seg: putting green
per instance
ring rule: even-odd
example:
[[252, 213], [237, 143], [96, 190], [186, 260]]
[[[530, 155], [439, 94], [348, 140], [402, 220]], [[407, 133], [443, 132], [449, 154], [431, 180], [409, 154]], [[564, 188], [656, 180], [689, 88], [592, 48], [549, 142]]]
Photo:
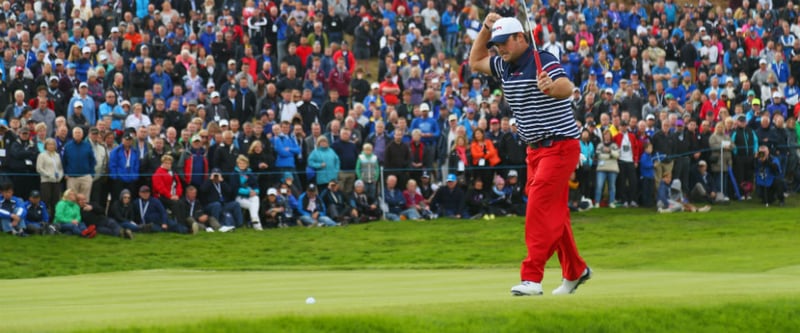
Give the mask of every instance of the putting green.
[[[139, 325], [164, 325], [190, 323], [217, 318], [252, 318], [291, 314], [303, 315], [370, 312], [389, 314], [394, 310], [412, 307], [431, 309], [453, 303], [497, 304], [504, 307], [537, 308], [548, 311], [577, 306], [588, 308], [642, 304], [676, 304], [697, 305], [718, 304], [726, 301], [759, 298], [800, 296], [796, 277], [800, 267], [795, 266], [764, 273], [751, 274], [625, 271], [596, 269], [594, 277], [574, 295], [563, 297], [550, 296], [548, 292], [560, 283], [557, 270], [550, 269], [544, 282], [545, 297], [511, 297], [508, 288], [516, 282], [517, 271], [507, 269], [433, 270], [288, 271], [270, 272], [232, 272], [157, 270], [0, 281], [0, 331], [53, 331]], [[308, 296], [316, 297], [316, 304], [309, 305], [304, 302]]]

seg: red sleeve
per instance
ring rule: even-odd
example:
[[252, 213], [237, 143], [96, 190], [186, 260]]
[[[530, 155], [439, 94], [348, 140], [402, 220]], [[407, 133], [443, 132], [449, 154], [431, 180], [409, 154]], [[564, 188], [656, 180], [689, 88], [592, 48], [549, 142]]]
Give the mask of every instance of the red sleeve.
[[169, 192], [170, 192], [168, 183], [170, 182], [170, 177], [163, 168], [159, 167], [153, 175], [152, 178], [152, 193], [154, 197], [158, 198], [162, 196], [169, 197]]

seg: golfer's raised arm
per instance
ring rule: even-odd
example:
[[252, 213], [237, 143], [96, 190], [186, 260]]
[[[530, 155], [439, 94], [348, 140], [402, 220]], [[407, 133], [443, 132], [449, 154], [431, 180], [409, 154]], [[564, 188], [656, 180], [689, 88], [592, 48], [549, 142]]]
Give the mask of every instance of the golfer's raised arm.
[[489, 13], [486, 17], [482, 28], [473, 43], [469, 57], [469, 64], [472, 71], [476, 71], [491, 75], [491, 71], [489, 59], [489, 53], [486, 46], [491, 36], [491, 28], [496, 20], [502, 17], [495, 13]]

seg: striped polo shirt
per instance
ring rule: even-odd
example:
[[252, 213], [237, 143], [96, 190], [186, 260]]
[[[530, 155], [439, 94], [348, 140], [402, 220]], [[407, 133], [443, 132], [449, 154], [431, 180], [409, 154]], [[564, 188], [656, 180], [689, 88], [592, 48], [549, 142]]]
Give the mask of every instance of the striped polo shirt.
[[[531, 143], [556, 137], [578, 138], [580, 134], [570, 103], [570, 98], [558, 99], [546, 95], [538, 89], [536, 66], [532, 46], [514, 64], [503, 61], [500, 56], [491, 56], [490, 63], [492, 75], [501, 79], [505, 96], [517, 121], [518, 133], [524, 142]], [[542, 70], [546, 70], [553, 81], [563, 77], [567, 78], [566, 74], [557, 58], [549, 52], [540, 50], [540, 59], [542, 63]]]

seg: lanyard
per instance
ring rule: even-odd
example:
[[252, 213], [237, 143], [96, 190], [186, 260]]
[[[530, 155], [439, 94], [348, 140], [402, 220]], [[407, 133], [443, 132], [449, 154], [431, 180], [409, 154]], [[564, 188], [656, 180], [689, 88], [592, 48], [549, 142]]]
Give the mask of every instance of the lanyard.
[[125, 151], [124, 149], [123, 151], [126, 158], [126, 168], [130, 168], [131, 166], [130, 161], [131, 163], [131, 154], [130, 150]]
[[149, 206], [149, 201], [144, 204], [146, 205], [142, 206], [142, 200], [140, 200], [139, 203], [140, 216], [142, 220], [142, 223], [144, 223], [145, 213], [146, 213]]
[[221, 185], [216, 183], [214, 183], [214, 186], [219, 195], [219, 200], [222, 201], [223, 201], [223, 197], [221, 189]]
[[189, 217], [193, 217], [194, 213], [193, 215], [195, 205], [195, 201], [193, 201], [189, 204], [191, 205], [190, 208]]

